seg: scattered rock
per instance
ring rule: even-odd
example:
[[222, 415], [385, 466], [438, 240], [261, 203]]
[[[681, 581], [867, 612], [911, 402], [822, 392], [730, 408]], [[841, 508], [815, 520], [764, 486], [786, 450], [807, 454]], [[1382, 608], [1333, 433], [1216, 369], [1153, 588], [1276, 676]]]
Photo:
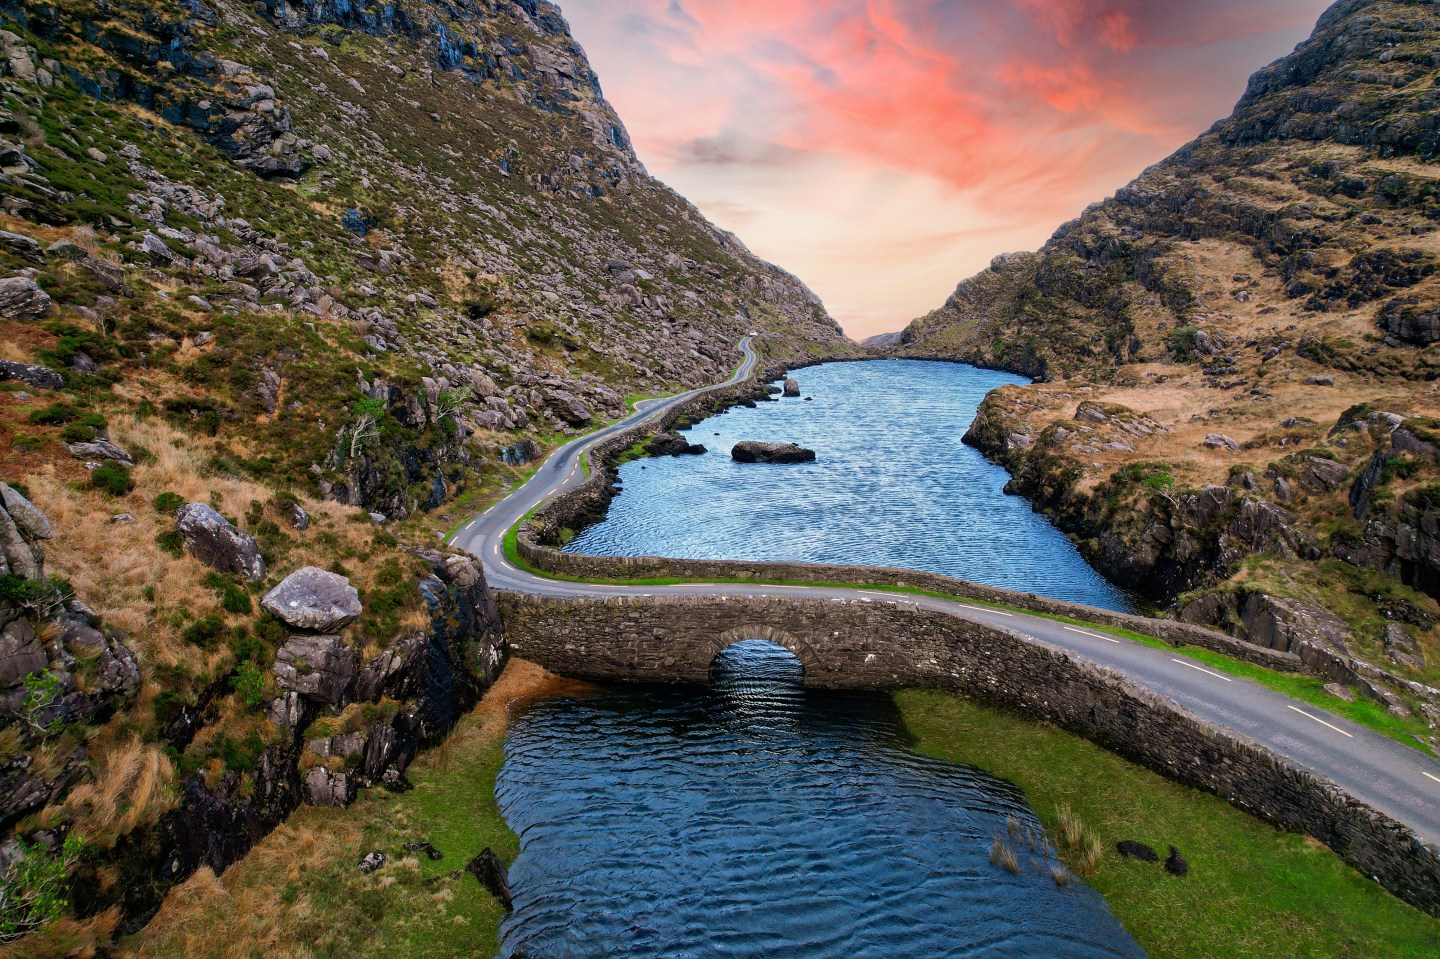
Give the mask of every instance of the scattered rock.
[[52, 304], [50, 296], [33, 280], [27, 277], [12, 277], [0, 280], [0, 317], [12, 319], [37, 319], [46, 315]]
[[354, 622], [362, 611], [358, 593], [346, 577], [313, 566], [303, 568], [292, 573], [263, 597], [260, 604], [263, 608], [295, 630], [334, 634]]
[[513, 901], [508, 878], [508, 871], [493, 850], [488, 847], [470, 861], [465, 867], [503, 906], [507, 912], [513, 910]]
[[180, 508], [176, 515], [176, 529], [184, 539], [187, 550], [201, 562], [213, 569], [259, 582], [265, 578], [266, 568], [254, 538], [236, 529], [233, 525], [210, 506], [200, 503], [190, 503]]
[[98, 438], [90, 441], [73, 443], [67, 442], [63, 445], [74, 458], [87, 461], [97, 461], [112, 460], [127, 466], [134, 466], [134, 461], [129, 453], [108, 440]]
[[443, 853], [427, 840], [413, 840], [405, 844], [403, 848], [408, 852], [420, 854], [433, 861], [437, 861], [443, 858]]
[[61, 374], [49, 368], [0, 359], [0, 382], [12, 379], [17, 380], [36, 389], [57, 390], [64, 386], [64, 379]]
[[1353, 702], [1356, 697], [1354, 692], [1349, 687], [1333, 682], [1325, 684], [1323, 688], [1326, 693], [1347, 702]]
[[1306, 378], [1305, 385], [1325, 387], [1331, 387], [1335, 386], [1335, 377], [1328, 375], [1319, 375]]
[[741, 441], [732, 450], [732, 457], [736, 462], [753, 463], [790, 464], [814, 462], [817, 458], [815, 451], [801, 447], [793, 443], [765, 443], [757, 441]]
[[1188, 863], [1172, 844], [1169, 848], [1169, 854], [1164, 863], [1164, 869], [1172, 875], [1183, 877], [1188, 875], [1190, 867]]
[[359, 870], [363, 873], [368, 874], [375, 872], [383, 867], [386, 862], [386, 857], [383, 852], [373, 851], [364, 856], [358, 865]]
[[1126, 840], [1118, 843], [1116, 848], [1122, 858], [1133, 858], [1146, 862], [1159, 862], [1159, 855], [1149, 846], [1137, 841]]
[[1240, 443], [1236, 440], [1222, 434], [1209, 434], [1203, 442], [1204, 447], [1212, 449], [1225, 449], [1234, 452], [1240, 450]]
[[43, 262], [44, 256], [40, 244], [32, 238], [21, 234], [0, 230], [0, 247], [23, 258], [36, 262]]
[[310, 517], [304, 508], [297, 502], [290, 506], [286, 514], [287, 521], [294, 530], [301, 531], [308, 530], [311, 524]]

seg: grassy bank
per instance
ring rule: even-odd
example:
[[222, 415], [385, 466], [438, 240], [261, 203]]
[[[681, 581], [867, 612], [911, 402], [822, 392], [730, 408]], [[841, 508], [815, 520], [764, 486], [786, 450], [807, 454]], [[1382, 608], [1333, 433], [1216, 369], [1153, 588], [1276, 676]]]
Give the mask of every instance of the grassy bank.
[[[1068, 733], [944, 693], [913, 691], [895, 697], [919, 751], [935, 757], [972, 764], [1019, 785], [1053, 834], [1058, 827], [1057, 807], [1067, 804], [1100, 838], [1106, 849], [1088, 883], [1108, 899], [1111, 909], [1154, 959], [1279, 959], [1410, 959], [1428, 959], [1440, 954], [1440, 922], [1405, 904], [1350, 868], [1328, 849], [1306, 837], [1278, 832], [1217, 798], [1177, 784]], [[1171, 877], [1158, 865], [1120, 859], [1114, 843], [1128, 839], [1145, 842], [1163, 854], [1174, 843], [1192, 865], [1188, 878]]]
[[[517, 840], [506, 825], [494, 800], [494, 779], [503, 761], [503, 741], [508, 705], [548, 680], [530, 664], [512, 663], [480, 707], [463, 721], [445, 744], [418, 757], [408, 774], [415, 788], [402, 794], [366, 789], [354, 805], [342, 811], [304, 807], [219, 879], [205, 869], [171, 894], [155, 920], [124, 944], [124, 955], [160, 959], [366, 959], [457, 959], [496, 954], [503, 909], [463, 867], [477, 853], [490, 846], [508, 863], [517, 852]], [[370, 875], [361, 874], [356, 863], [372, 849], [386, 854], [386, 867]], [[428, 840], [444, 854], [437, 862], [403, 848], [413, 840]]]

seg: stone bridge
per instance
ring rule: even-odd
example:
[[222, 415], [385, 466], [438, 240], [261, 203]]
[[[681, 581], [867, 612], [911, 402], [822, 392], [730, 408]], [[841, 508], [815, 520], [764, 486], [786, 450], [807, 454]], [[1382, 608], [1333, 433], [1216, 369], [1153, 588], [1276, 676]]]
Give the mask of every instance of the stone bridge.
[[1277, 826], [1311, 834], [1398, 896], [1434, 914], [1440, 914], [1440, 857], [1408, 828], [1350, 796], [1336, 785], [1249, 739], [1208, 721], [1114, 672], [1097, 668], [1020, 632], [926, 606], [924, 601], [722, 595], [542, 596], [505, 591], [498, 594], [512, 653], [564, 676], [600, 682], [707, 683], [717, 654], [729, 645], [749, 639], [768, 640], [793, 652], [802, 664], [807, 688], [879, 691], [921, 687], [950, 690], [1052, 722], [1180, 782], [1211, 792]]

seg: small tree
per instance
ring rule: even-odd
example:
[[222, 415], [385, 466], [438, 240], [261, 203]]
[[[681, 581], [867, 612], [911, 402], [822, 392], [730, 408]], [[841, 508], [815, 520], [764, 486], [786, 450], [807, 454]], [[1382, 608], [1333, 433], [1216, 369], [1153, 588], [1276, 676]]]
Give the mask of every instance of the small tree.
[[453, 391], [441, 392], [438, 397], [435, 415], [436, 423], [449, 419], [454, 422], [456, 415], [471, 398], [473, 394], [472, 388], [468, 386], [462, 386]]
[[0, 880], [0, 943], [12, 942], [44, 926], [60, 916], [68, 905], [68, 876], [83, 854], [84, 844], [79, 835], [72, 831], [58, 851], [51, 851], [40, 845], [20, 841], [21, 857]]
[[40, 722], [40, 716], [61, 698], [62, 686], [59, 678], [55, 673], [48, 671], [31, 673], [23, 680], [23, 687], [25, 692], [21, 707], [21, 717], [30, 729], [41, 736], [54, 735], [64, 726], [58, 718], [47, 724]]
[[379, 417], [385, 413], [385, 403], [380, 399], [364, 398], [356, 402], [352, 412], [356, 418], [352, 428], [349, 454], [352, 458], [358, 455], [365, 442], [380, 436]]

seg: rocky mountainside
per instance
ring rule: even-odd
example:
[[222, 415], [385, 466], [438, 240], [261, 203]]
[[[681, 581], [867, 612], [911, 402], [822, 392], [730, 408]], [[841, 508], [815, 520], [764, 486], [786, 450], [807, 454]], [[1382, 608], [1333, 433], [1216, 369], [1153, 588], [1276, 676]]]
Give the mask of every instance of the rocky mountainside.
[[[648, 175], [556, 6], [535, 0], [243, 3], [224, 0], [0, 1], [0, 779], [0, 884], [75, 878], [68, 896], [25, 897], [35, 908], [15, 918], [16, 889], [3, 885], [0, 948], [34, 925], [46, 930], [20, 943], [23, 955], [82, 954], [147, 920], [169, 888], [204, 866], [219, 873], [300, 804], [347, 804], [363, 786], [403, 787], [415, 750], [439, 740], [488, 687], [505, 653], [493, 605], [476, 565], [436, 546], [438, 535], [514, 482], [549, 445], [625, 413], [631, 399], [722, 380], [739, 360], [735, 342], [753, 330], [767, 362], [780, 365], [856, 352], [813, 294]], [[70, 918], [47, 924], [68, 897]]]
[[969, 439], [1014, 473], [1011, 487], [1054, 516], [1107, 575], [1195, 621], [1218, 625], [1266, 646], [1324, 656], [1343, 680], [1382, 672], [1404, 696], [1439, 683], [1440, 491], [1440, 166], [1440, 9], [1419, 0], [1342, 0], [1323, 15], [1313, 36], [1290, 56], [1256, 73], [1233, 115], [1058, 231], [1040, 252], [999, 256], [985, 273], [963, 282], [944, 307], [910, 325], [895, 351], [901, 355], [959, 359], [1030, 375], [1039, 384], [999, 391], [987, 401]]

